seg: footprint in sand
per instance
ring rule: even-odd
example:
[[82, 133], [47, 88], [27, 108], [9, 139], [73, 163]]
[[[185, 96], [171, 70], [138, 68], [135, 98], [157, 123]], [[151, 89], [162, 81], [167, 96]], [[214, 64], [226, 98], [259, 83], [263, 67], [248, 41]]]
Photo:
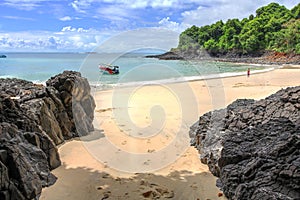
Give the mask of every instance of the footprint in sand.
[[102, 175], [103, 176], [101, 177], [105, 179], [110, 177], [110, 175], [106, 173]]
[[126, 139], [125, 141], [124, 141], [120, 144], [125, 145], [127, 144], [127, 143]]
[[146, 152], [151, 153], [155, 152], [155, 149], [147, 149], [149, 150]]
[[142, 164], [146, 165], [149, 165], [150, 164], [150, 160], [149, 159]]
[[147, 181], [143, 181], [142, 179], [141, 184], [141, 185], [145, 186], [145, 187], [143, 191], [140, 191], [143, 193], [141, 193], [144, 198], [151, 198], [160, 199], [161, 197], [164, 198], [173, 198], [175, 195], [173, 191], [169, 189], [154, 183], [149, 184]]
[[198, 187], [197, 183], [194, 183], [190, 185], [191, 188], [195, 189], [199, 188]]
[[108, 199], [110, 196], [111, 192], [109, 191], [103, 193], [103, 198], [102, 196], [101, 200]]
[[117, 177], [116, 179], [115, 177], [115, 181], [117, 181], [121, 182], [121, 178]]

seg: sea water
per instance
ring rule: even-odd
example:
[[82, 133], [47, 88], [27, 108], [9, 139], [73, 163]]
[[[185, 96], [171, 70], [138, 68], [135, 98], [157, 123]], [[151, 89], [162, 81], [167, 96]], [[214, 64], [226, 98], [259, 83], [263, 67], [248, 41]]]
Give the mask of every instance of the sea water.
[[[39, 83], [43, 83], [51, 77], [66, 70], [73, 70], [81, 72], [83, 76], [87, 78], [91, 85], [106, 88], [114, 87], [117, 84], [124, 85], [129, 84], [143, 83], [174, 82], [212, 78], [246, 74], [248, 67], [251, 71], [272, 70], [270, 66], [251, 65], [206, 61], [193, 61], [171, 60], [161, 60], [154, 58], [146, 58], [145, 56], [151, 54], [155, 54], [155, 52], [130, 52], [128, 53], [4, 53], [8, 58], [0, 58], [0, 78], [19, 78]], [[120, 66], [120, 73], [117, 75], [108, 75], [100, 71], [99, 66], [101, 63]]]

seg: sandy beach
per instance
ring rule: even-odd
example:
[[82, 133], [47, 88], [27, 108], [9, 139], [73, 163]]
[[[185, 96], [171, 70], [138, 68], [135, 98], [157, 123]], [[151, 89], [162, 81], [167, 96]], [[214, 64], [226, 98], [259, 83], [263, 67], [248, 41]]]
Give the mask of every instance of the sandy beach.
[[211, 110], [223, 108], [238, 98], [262, 99], [283, 88], [300, 85], [300, 66], [286, 66], [282, 68], [267, 72], [255, 74], [224, 78], [168, 84], [156, 84], [102, 91], [93, 91], [96, 105], [94, 125], [96, 130], [90, 135], [69, 141], [58, 148], [63, 165], [56, 169], [52, 173], [59, 178], [53, 186], [43, 189], [40, 199], [45, 200], [54, 200], [67, 199], [78, 200], [87, 199], [91, 200], [96, 199], [183, 199], [189, 200], [226, 199], [223, 194], [216, 186], [216, 178], [209, 172], [208, 167], [200, 162], [197, 150], [189, 145], [189, 127], [196, 122], [199, 116]]

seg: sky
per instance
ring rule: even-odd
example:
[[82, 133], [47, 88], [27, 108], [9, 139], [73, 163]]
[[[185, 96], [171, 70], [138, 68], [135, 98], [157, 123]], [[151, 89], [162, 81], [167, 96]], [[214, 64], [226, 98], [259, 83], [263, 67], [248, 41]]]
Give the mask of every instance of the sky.
[[299, 0], [207, 0], [111, 0], [0, 0], [0, 51], [5, 52], [13, 51], [58, 52], [79, 52], [92, 51], [104, 42], [114, 37], [127, 31], [138, 30], [146, 28], [164, 29], [178, 33], [193, 25], [201, 26], [213, 23], [219, 20], [225, 21], [230, 18], [237, 18], [241, 19], [247, 17], [251, 14], [255, 14], [256, 9], [272, 2], [276, 2], [290, 9], [298, 4]]

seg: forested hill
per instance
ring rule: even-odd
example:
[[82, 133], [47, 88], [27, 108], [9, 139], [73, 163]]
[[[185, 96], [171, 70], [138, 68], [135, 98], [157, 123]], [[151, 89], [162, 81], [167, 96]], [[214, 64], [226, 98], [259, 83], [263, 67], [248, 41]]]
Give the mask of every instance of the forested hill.
[[271, 51], [279, 52], [300, 54], [300, 4], [299, 4], [290, 10], [276, 3], [271, 3], [268, 5], [257, 9], [255, 14], [241, 20], [237, 19], [229, 19], [225, 24], [223, 21], [219, 21], [213, 24], [200, 27], [194, 26], [190, 27], [180, 34], [179, 43], [178, 47], [175, 50], [183, 52], [195, 52], [200, 50], [198, 49], [205, 49], [212, 55], [224, 55], [229, 53], [233, 53], [239, 55], [250, 54], [256, 54], [260, 52]]

